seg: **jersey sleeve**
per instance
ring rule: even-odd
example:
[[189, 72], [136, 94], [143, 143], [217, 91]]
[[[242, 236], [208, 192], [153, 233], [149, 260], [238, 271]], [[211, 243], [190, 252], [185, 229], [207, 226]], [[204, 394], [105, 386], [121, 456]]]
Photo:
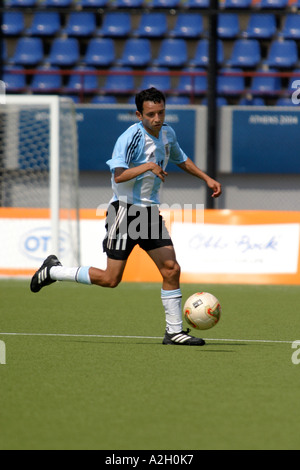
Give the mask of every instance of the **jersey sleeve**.
[[142, 133], [140, 129], [135, 126], [133, 126], [130, 128], [118, 138], [113, 151], [112, 158], [106, 162], [112, 172], [119, 167], [123, 168], [128, 169], [131, 161], [135, 158], [136, 153], [140, 151], [140, 147], [142, 138]]
[[169, 130], [171, 138], [170, 155], [169, 161], [173, 163], [178, 164], [182, 163], [186, 161], [188, 157], [187, 156], [181, 148], [177, 140], [177, 138], [174, 130], [169, 125]]

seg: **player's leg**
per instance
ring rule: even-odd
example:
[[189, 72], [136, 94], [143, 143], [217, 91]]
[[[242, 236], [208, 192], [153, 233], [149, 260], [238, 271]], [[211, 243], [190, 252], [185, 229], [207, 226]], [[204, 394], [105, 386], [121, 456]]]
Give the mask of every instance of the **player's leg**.
[[164, 246], [149, 251], [147, 252], [158, 268], [162, 276], [163, 280], [161, 295], [162, 303], [165, 311], [166, 321], [166, 331], [163, 344], [172, 345], [179, 345], [202, 346], [206, 343], [202, 338], [196, 338], [189, 335], [189, 329], [185, 333], [183, 330], [182, 311], [182, 295], [180, 287], [180, 267], [176, 259], [175, 251], [173, 246]]

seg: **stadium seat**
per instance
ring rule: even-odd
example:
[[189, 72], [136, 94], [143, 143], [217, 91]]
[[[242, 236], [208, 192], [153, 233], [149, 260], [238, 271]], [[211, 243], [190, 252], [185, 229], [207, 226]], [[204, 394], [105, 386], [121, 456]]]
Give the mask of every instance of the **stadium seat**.
[[0, 55], [1, 59], [3, 62], [4, 64], [7, 60], [8, 55], [7, 52], [7, 44], [5, 40], [1, 40], [3, 41], [0, 41]]
[[171, 90], [171, 80], [170, 75], [163, 74], [161, 75], [160, 76], [159, 72], [168, 72], [168, 68], [161, 68], [151, 67], [147, 69], [146, 68], [145, 72], [153, 72], [157, 73], [154, 75], [146, 75], [143, 77], [140, 89], [147, 89], [153, 87], [154, 87], [162, 91], [162, 92], [166, 92]]
[[242, 36], [245, 38], [254, 39], [270, 39], [276, 34], [277, 30], [276, 23], [276, 19], [274, 14], [262, 14], [256, 13], [258, 14], [251, 14], [248, 22], [247, 29], [243, 32]]
[[45, 0], [44, 6], [51, 8], [67, 8], [71, 6], [73, 0]]
[[62, 32], [62, 34], [66, 34], [67, 36], [84, 37], [91, 36], [94, 32], [96, 28], [96, 21], [94, 13], [85, 11], [79, 12], [71, 12], [69, 16], [66, 28]]
[[295, 105], [290, 97], [281, 97], [276, 101], [275, 106], [287, 106], [289, 107], [294, 106], [298, 106], [300, 105]]
[[42, 61], [44, 57], [44, 53], [42, 40], [39, 38], [32, 38], [22, 37], [17, 40], [14, 55], [10, 58], [9, 62], [18, 65], [28, 66], [32, 66], [36, 65]]
[[252, 0], [225, 0], [224, 4], [222, 6], [223, 8], [228, 9], [249, 9], [251, 6]]
[[131, 30], [131, 17], [129, 13], [125, 12], [107, 12], [104, 16], [103, 22], [101, 27], [97, 29], [96, 34], [97, 36], [106, 37], [113, 37], [111, 38], [120, 37], [124, 37], [128, 36]]
[[[207, 39], [203, 39], [198, 42], [195, 53], [194, 58], [190, 61], [189, 65], [191, 66], [200, 67], [207, 67], [209, 58], [209, 48], [208, 41]], [[218, 40], [217, 53], [217, 61], [220, 66], [224, 61], [224, 49], [223, 44], [221, 40]]]
[[181, 67], [185, 65], [188, 59], [187, 45], [184, 39], [164, 39], [161, 43], [157, 58], [154, 62], [154, 65], [161, 67]]
[[115, 0], [113, 3], [114, 7], [117, 8], [141, 8], [143, 4], [144, 0]]
[[88, 43], [84, 60], [85, 63], [90, 66], [107, 67], [114, 63], [115, 57], [115, 45], [113, 39], [109, 38], [92, 38]]
[[219, 76], [217, 78], [217, 90], [219, 95], [232, 95], [230, 96], [240, 95], [245, 89], [245, 81], [243, 76], [239, 75], [236, 76], [232, 75], [226, 75], [226, 73], [242, 72], [242, 69], [229, 69], [223, 68], [225, 69], [221, 69]]
[[149, 0], [149, 4], [147, 1], [147, 6], [154, 9], [157, 8], [157, 9], [162, 8], [172, 9], [173, 8], [177, 8], [180, 2], [180, 0]]
[[[98, 76], [93, 74], [89, 74], [83, 75], [79, 73], [75, 73], [70, 76], [64, 89], [65, 93], [72, 93], [82, 91], [85, 93], [93, 93], [97, 92], [98, 88]], [[73, 72], [85, 72], [93, 71], [97, 70], [93, 67], [80, 66], [73, 69]]]
[[[37, 69], [37, 73], [33, 76], [30, 87], [31, 91], [35, 93], [44, 93], [42, 92], [48, 93], [59, 92], [62, 86], [62, 78], [61, 74], [57, 73], [46, 73], [47, 72], [58, 72], [59, 70], [58, 68], [46, 66], [42, 66]], [[43, 70], [45, 73], [39, 73]]]
[[269, 51], [268, 57], [264, 63], [270, 67], [287, 68], [291, 68], [297, 65], [298, 59], [298, 51], [296, 42], [293, 40], [276, 40], [271, 43]]
[[[249, 91], [252, 95], [259, 96], [272, 96], [278, 94], [281, 90], [281, 80], [279, 77], [270, 75], [269, 76], [265, 75], [258, 75], [253, 77], [251, 85]], [[267, 71], [272, 74], [272, 73], [277, 72], [273, 68]], [[268, 73], [264, 70], [259, 69], [258, 72]]]
[[300, 39], [300, 16], [297, 14], [288, 14], [285, 21], [284, 26], [280, 34], [283, 38], [288, 39], [293, 39], [297, 40]]
[[167, 18], [165, 13], [152, 12], [150, 13], [146, 13], [141, 15], [140, 22], [138, 28], [133, 32], [134, 36], [139, 37], [158, 38], [163, 37], [167, 33], [168, 27], [167, 22]]
[[[206, 75], [190, 76], [192, 75], [181, 75], [179, 81], [178, 86], [175, 91], [178, 93], [185, 95], [189, 95], [193, 94], [200, 95], [205, 94], [207, 90], [207, 79]], [[187, 68], [182, 71], [185, 72], [205, 72], [205, 69], [201, 68]]]
[[108, 0], [78, 0], [78, 2], [76, 2], [77, 5], [83, 8], [103, 8], [107, 6]]
[[108, 95], [96, 95], [91, 99], [91, 103], [94, 104], [115, 104], [117, 103], [117, 99], [116, 96]]
[[255, 67], [259, 64], [261, 60], [261, 56], [260, 45], [257, 39], [239, 39], [234, 42], [231, 56], [228, 62], [227, 61], [227, 66], [236, 67]]
[[61, 26], [60, 16], [58, 12], [42, 12], [37, 11], [39, 12], [35, 12], [32, 21], [31, 26], [26, 30], [26, 34], [32, 36], [53, 36], [57, 34], [60, 30]]
[[2, 32], [4, 36], [16, 36], [21, 35], [24, 29], [24, 16], [22, 11], [13, 11], [11, 12], [5, 12], [3, 13], [2, 24]]
[[176, 23], [174, 29], [169, 32], [169, 37], [180, 38], [196, 38], [200, 37], [203, 32], [203, 19], [201, 15], [196, 13], [180, 13], [177, 17]]
[[125, 74], [122, 72], [131, 72], [133, 68], [125, 67], [120, 68], [118, 67], [114, 67], [109, 70], [112, 72], [119, 73], [117, 74], [108, 75], [108, 76], [102, 89], [106, 94], [131, 94], [135, 88], [133, 75], [129, 74]]
[[17, 71], [21, 71], [25, 69], [21, 66], [13, 66], [9, 67], [4, 68], [2, 80], [5, 82], [7, 92], [14, 93], [21, 93], [25, 91], [26, 87], [26, 75], [24, 74], [17, 74], [12, 72]]
[[168, 105], [185, 106], [190, 104], [190, 98], [186, 96], [168, 96], [167, 99], [167, 103]]
[[218, 25], [217, 27], [218, 37], [222, 39], [231, 39], [236, 37], [239, 33], [240, 32], [239, 17], [236, 13], [222, 13], [218, 15]]
[[37, 2], [35, 1], [37, 0], [6, 0], [5, 5], [6, 8], [13, 8], [18, 7], [22, 8], [35, 7]]
[[117, 61], [117, 65], [121, 66], [136, 67], [143, 67], [147, 66], [150, 62], [152, 58], [151, 45], [150, 40], [146, 38], [131, 38], [126, 40], [123, 51], [121, 59]]
[[63, 66], [67, 67], [68, 66], [74, 66], [79, 59], [79, 44], [77, 38], [55, 38], [52, 43], [49, 56], [47, 59], [47, 62], [52, 65]]
[[186, 0], [184, 3], [184, 7], [188, 10], [193, 9], [205, 9], [209, 8], [210, 0]]
[[[228, 105], [227, 99], [224, 97], [220, 96], [216, 98], [216, 103], [217, 107], [226, 106]], [[207, 105], [208, 101], [206, 96], [202, 101], [201, 104], [203, 105]]]
[[289, 0], [261, 0], [260, 4], [260, 8], [263, 9], [285, 9], [288, 4]]
[[260, 97], [254, 97], [250, 95], [251, 96], [246, 96], [242, 98], [241, 99], [238, 104], [240, 106], [264, 106], [265, 104], [264, 99]]

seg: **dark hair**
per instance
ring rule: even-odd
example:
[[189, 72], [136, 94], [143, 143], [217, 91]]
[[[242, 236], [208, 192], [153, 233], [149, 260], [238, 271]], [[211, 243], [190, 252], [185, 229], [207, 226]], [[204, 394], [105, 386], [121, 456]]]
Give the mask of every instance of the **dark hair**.
[[146, 101], [150, 101], [156, 103], [158, 103], [162, 101], [165, 103], [166, 100], [164, 94], [160, 91], [153, 87], [142, 91], [137, 94], [136, 93], [135, 101], [137, 109], [142, 115], [143, 111], [143, 103]]

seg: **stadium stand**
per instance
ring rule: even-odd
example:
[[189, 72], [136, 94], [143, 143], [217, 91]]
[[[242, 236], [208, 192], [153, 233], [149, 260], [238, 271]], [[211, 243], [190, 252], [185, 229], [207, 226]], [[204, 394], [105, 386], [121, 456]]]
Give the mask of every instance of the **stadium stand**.
[[[207, 85], [206, 71], [209, 62], [207, 0], [6, 0], [3, 16], [1, 54], [3, 62], [3, 76], [7, 84], [8, 93], [17, 92], [39, 93], [43, 90], [64, 93], [89, 102], [104, 102], [111, 99], [112, 93], [117, 95], [117, 102], [123, 102], [139, 89], [152, 84], [163, 89], [173, 102], [182, 103], [192, 102], [199, 103], [204, 102]], [[288, 76], [279, 75], [283, 72], [293, 73], [299, 66], [300, 16], [297, 12], [299, 0], [221, 0], [217, 23], [218, 40], [217, 59], [219, 69], [218, 94], [220, 98], [226, 98], [226, 103], [251, 105], [258, 97], [268, 104], [275, 104], [279, 97], [283, 99], [291, 94]], [[82, 78], [84, 71], [98, 72]], [[132, 75], [121, 73], [130, 70]], [[260, 72], [257, 77], [252, 73]], [[111, 70], [113, 75], [106, 74]]]

